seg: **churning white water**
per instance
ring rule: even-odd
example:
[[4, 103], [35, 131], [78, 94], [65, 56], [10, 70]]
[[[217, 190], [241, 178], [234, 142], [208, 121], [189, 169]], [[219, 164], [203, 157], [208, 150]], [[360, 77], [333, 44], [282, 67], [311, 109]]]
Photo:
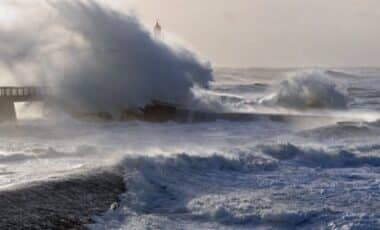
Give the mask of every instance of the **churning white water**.
[[[355, 76], [350, 79], [325, 73], [327, 78], [337, 86], [336, 90], [349, 99], [345, 108], [303, 108], [297, 111], [291, 106], [272, 104], [259, 105], [264, 109], [298, 114], [291, 122], [287, 120], [272, 120], [264, 117], [254, 121], [224, 121], [184, 124], [173, 123], [153, 124], [141, 122], [113, 123], [93, 123], [74, 120], [68, 117], [46, 120], [23, 120], [17, 124], [1, 124], [0, 134], [1, 166], [0, 183], [3, 188], [11, 188], [17, 184], [63, 176], [101, 166], [119, 165], [122, 170], [127, 191], [120, 195], [120, 203], [102, 215], [94, 217], [95, 223], [89, 227], [96, 229], [265, 229], [308, 229], [313, 228], [342, 229], [376, 229], [379, 224], [380, 212], [380, 188], [379, 171], [380, 163], [378, 138], [380, 130], [376, 117], [379, 110], [379, 99], [374, 96], [376, 89], [370, 87], [378, 83], [377, 77]], [[219, 102], [229, 106], [257, 107], [259, 101], [282, 87], [276, 82], [289, 81], [287, 71], [272, 70], [272, 76], [265, 76], [266, 82], [262, 81], [260, 70], [250, 70], [250, 75], [233, 82], [229, 79], [239, 75], [239, 70], [216, 70], [216, 81], [207, 93], [219, 98]], [[316, 113], [324, 114], [332, 118], [327, 123], [325, 119], [306, 118]], [[244, 104], [229, 97], [245, 100]]]
[[[90, 229], [378, 229], [380, 225], [380, 164], [379, 125], [380, 111], [380, 69], [333, 69], [328, 70], [266, 69], [216, 69], [212, 72], [211, 67], [201, 61], [190, 51], [154, 40], [135, 17], [119, 13], [95, 3], [38, 1], [43, 4], [43, 15], [54, 15], [54, 24], [49, 20], [27, 24], [25, 19], [14, 27], [0, 26], [0, 58], [1, 70], [17, 84], [34, 83], [47, 83], [53, 85], [55, 96], [66, 106], [117, 112], [130, 106], [143, 105], [155, 98], [183, 103], [194, 109], [221, 114], [219, 121], [181, 124], [172, 122], [154, 124], [136, 121], [126, 122], [95, 123], [75, 120], [60, 111], [42, 118], [24, 116], [18, 123], [0, 123], [0, 190], [12, 189], [18, 185], [64, 177], [74, 173], [83, 173], [105, 166], [117, 166], [122, 172], [126, 190], [106, 213], [94, 217]], [[246, 115], [261, 114], [257, 119], [222, 120], [225, 113]], [[38, 106], [26, 104], [19, 107], [19, 114], [38, 113]], [[43, 28], [37, 37], [33, 24]], [[33, 10], [25, 14], [33, 15]]]

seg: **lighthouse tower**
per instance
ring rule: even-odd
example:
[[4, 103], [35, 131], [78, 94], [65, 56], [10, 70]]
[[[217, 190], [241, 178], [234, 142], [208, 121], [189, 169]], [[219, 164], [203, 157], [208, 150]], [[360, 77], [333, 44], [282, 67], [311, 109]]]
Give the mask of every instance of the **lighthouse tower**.
[[160, 38], [161, 36], [162, 28], [158, 21], [156, 21], [156, 23], [154, 27], [154, 34], [156, 38]]

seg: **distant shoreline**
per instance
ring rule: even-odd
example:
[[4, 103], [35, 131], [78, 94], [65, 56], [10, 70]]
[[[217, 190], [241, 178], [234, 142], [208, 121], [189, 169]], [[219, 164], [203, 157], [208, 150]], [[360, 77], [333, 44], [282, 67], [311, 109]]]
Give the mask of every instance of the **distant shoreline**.
[[0, 192], [0, 229], [87, 229], [86, 225], [92, 223], [91, 217], [107, 211], [110, 207], [125, 190], [122, 176], [115, 170], [103, 170], [103, 169], [80, 175], [79, 174], [65, 178], [43, 182], [33, 183], [16, 189], [3, 191]]

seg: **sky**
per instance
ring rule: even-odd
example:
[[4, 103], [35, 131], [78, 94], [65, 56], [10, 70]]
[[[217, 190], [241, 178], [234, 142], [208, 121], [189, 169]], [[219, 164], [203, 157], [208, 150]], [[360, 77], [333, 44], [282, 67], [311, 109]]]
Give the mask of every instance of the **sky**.
[[193, 47], [216, 66], [249, 67], [332, 67], [380, 67], [380, 1], [376, 0], [115, 0], [119, 5], [121, 9], [133, 9], [143, 23], [150, 27], [158, 17], [166, 32], [174, 33]]
[[[172, 34], [181, 39], [204, 58], [210, 61], [214, 66], [221, 67], [380, 67], [380, 0], [375, 0], [111, 0], [97, 0], [127, 13], [132, 11], [150, 31], [158, 18], [164, 29], [164, 35]], [[5, 8], [3, 4], [0, 8], [0, 19], [15, 17]], [[7, 2], [27, 2], [31, 8], [35, 1], [29, 0], [7, 0]]]

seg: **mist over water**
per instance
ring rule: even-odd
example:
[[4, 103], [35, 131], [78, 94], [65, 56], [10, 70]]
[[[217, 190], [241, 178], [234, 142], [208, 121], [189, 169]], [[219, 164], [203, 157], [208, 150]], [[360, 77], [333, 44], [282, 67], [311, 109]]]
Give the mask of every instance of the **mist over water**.
[[[334, 92], [348, 92], [346, 108], [338, 110], [312, 107], [299, 109], [273, 104], [261, 105], [259, 101], [281, 88], [279, 83], [289, 81], [288, 71], [268, 70], [264, 73], [260, 70], [224, 70], [216, 70], [215, 82], [202, 94], [196, 96], [211, 105], [216, 101], [225, 108], [240, 112], [244, 109], [282, 112], [285, 119], [270, 119], [269, 115], [256, 120], [231, 122], [220, 120], [212, 122], [185, 124], [169, 123], [155, 124], [135, 121], [129, 122], [96, 123], [73, 120], [69, 117], [55, 120], [23, 120], [16, 124], [0, 124], [0, 188], [12, 188], [20, 184], [43, 180], [47, 183], [53, 178], [60, 177], [64, 178], [73, 173], [82, 173], [90, 169], [115, 165], [121, 172], [126, 190], [109, 210], [93, 218], [94, 222], [89, 227], [93, 229], [193, 229], [323, 229], [327, 224], [332, 229], [369, 229], [379, 225], [380, 210], [379, 169], [380, 163], [378, 137], [380, 133], [379, 116], [380, 100], [372, 86], [379, 83], [377, 76], [337, 77], [329, 74], [328, 79], [337, 85]], [[291, 121], [285, 118], [288, 114], [297, 114]], [[321, 122], [315, 114], [322, 114], [324, 118]]]
[[[67, 179], [76, 172], [83, 187], [99, 192], [83, 175], [106, 167], [122, 176], [123, 184], [126, 189], [109, 209], [92, 218], [91, 229], [329, 229], [376, 229], [380, 224], [380, 157], [379, 153], [380, 113], [379, 69], [253, 69], [238, 69], [222, 68], [214, 70], [189, 50], [152, 37], [133, 14], [125, 14], [98, 3], [89, 1], [50, 1], [40, 0], [31, 2], [14, 0], [6, 1], [19, 15], [8, 23], [0, 22], [0, 47], [1, 85], [51, 85], [56, 102], [63, 107], [117, 113], [129, 107], [142, 106], [155, 99], [188, 105], [198, 109], [221, 114], [234, 113], [253, 115], [264, 114], [256, 119], [180, 124], [173, 122], [155, 124], [138, 121], [100, 123], [75, 120], [66, 114], [55, 119], [24, 118], [16, 123], [0, 123], [0, 190], [10, 189], [39, 181], [50, 185], [58, 178]], [[44, 193], [35, 195], [45, 202], [61, 201], [64, 190], [56, 196], [46, 198]], [[31, 110], [28, 105], [19, 109], [20, 114], [27, 115]], [[71, 201], [83, 202], [83, 196], [76, 197], [70, 192]], [[103, 185], [101, 192], [106, 194], [111, 188]], [[47, 210], [55, 215], [61, 210]], [[16, 211], [17, 218], [24, 218]]]

